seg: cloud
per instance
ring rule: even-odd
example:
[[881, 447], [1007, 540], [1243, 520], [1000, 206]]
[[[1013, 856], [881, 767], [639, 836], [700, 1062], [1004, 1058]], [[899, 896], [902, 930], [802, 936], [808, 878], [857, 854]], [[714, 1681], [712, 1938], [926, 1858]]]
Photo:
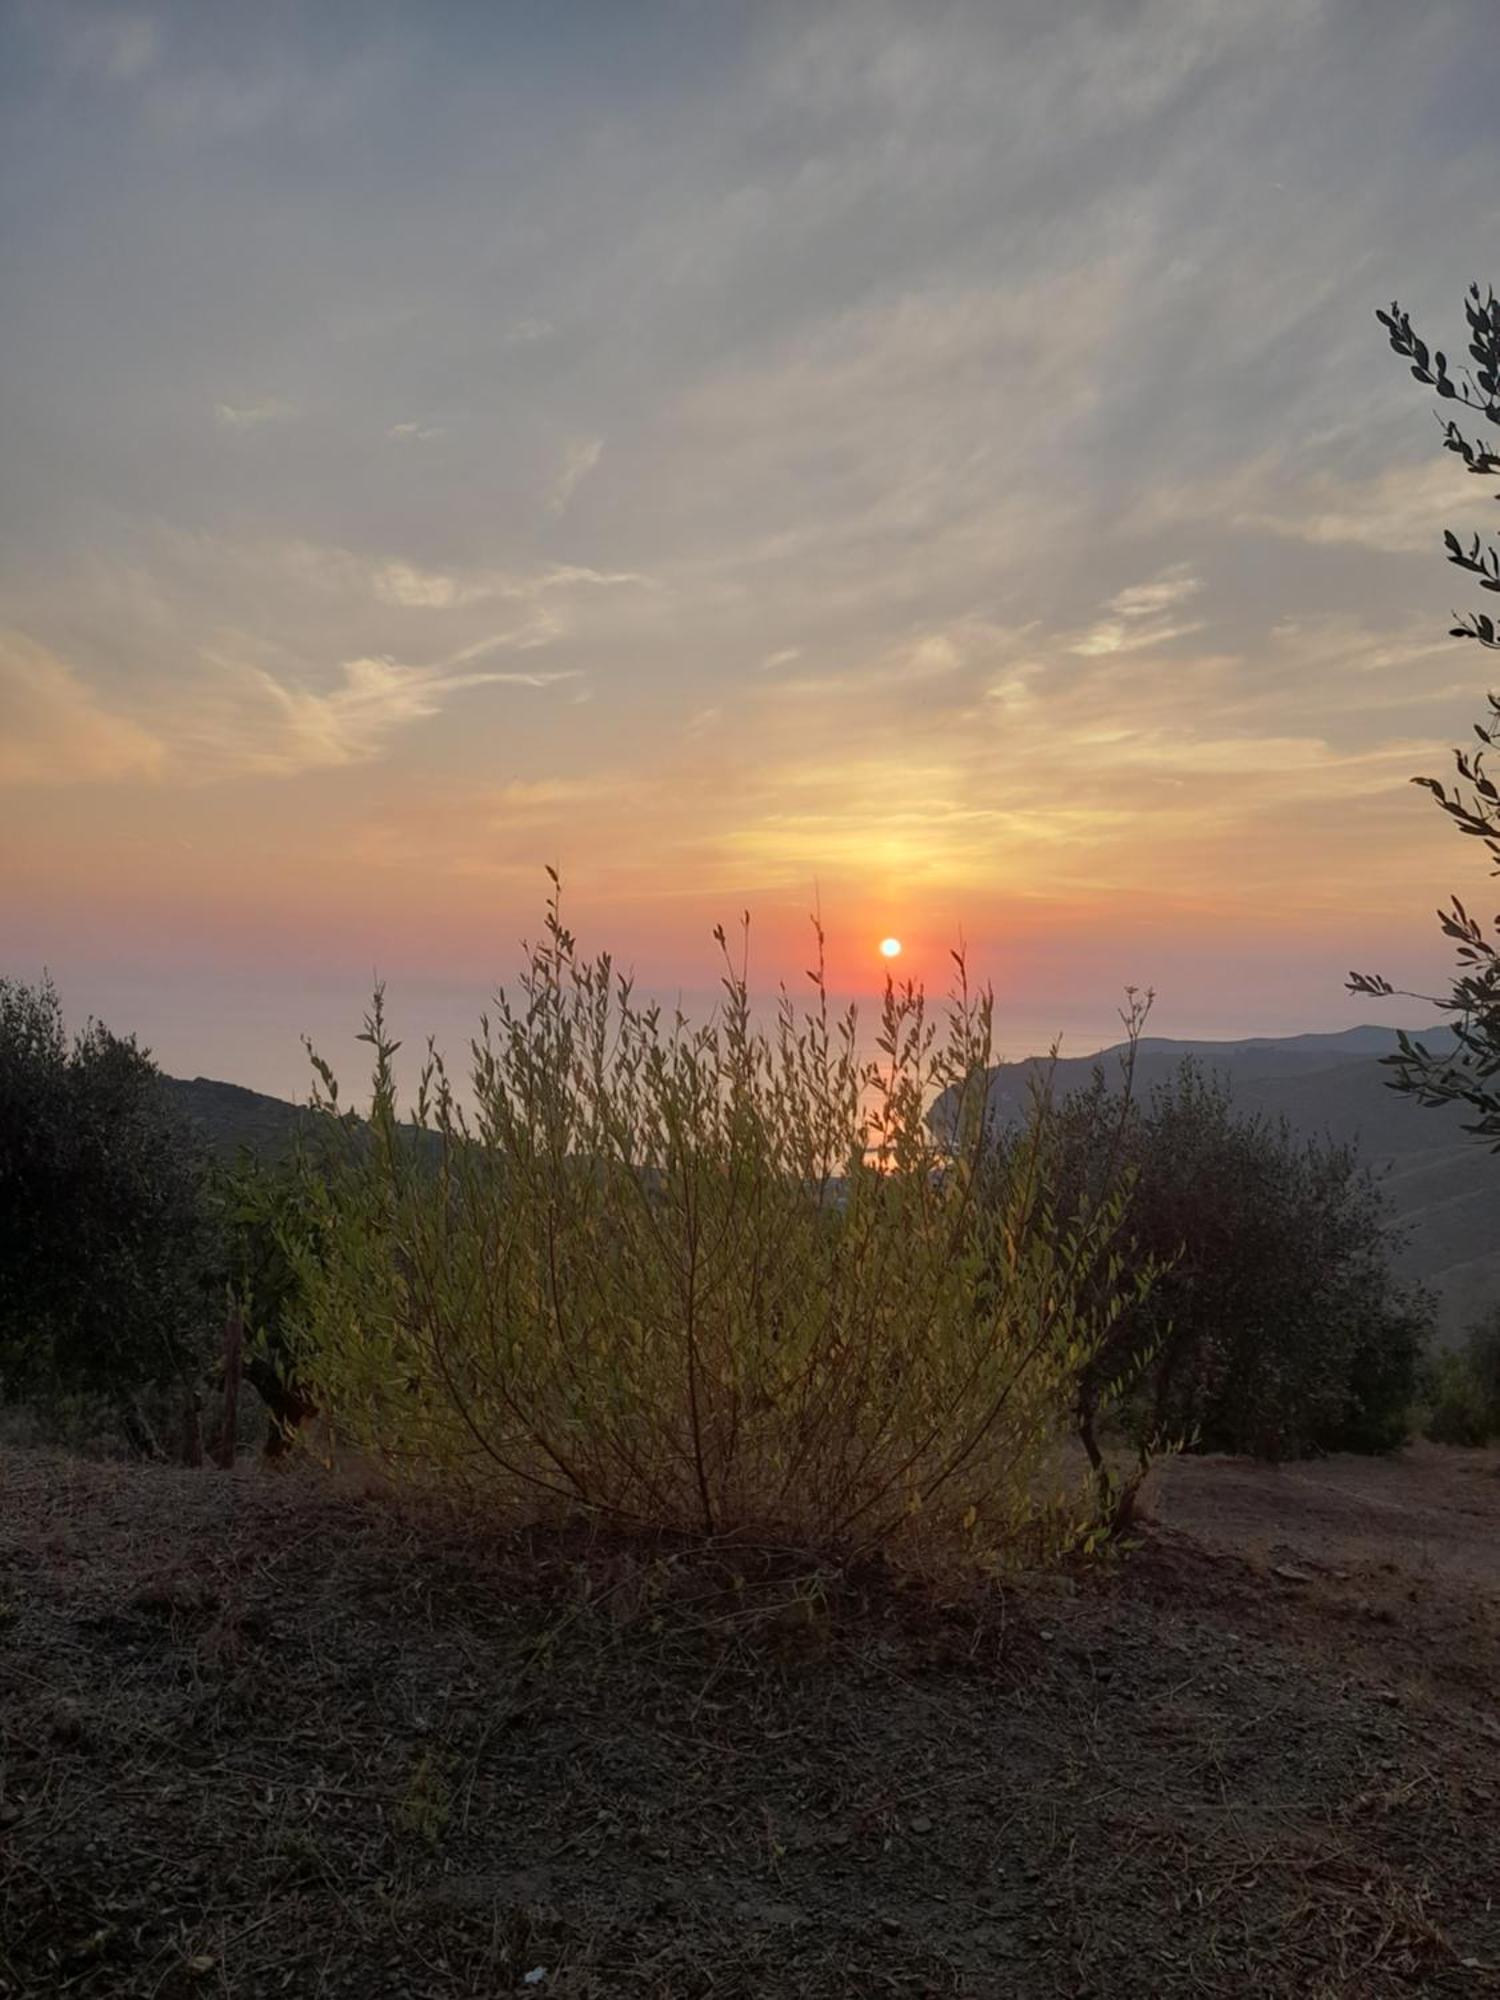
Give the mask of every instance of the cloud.
[[52, 785], [124, 780], [160, 776], [166, 760], [165, 746], [150, 732], [126, 717], [110, 712], [65, 661], [20, 634], [0, 632], [0, 786]]
[[451, 696], [483, 685], [543, 689], [579, 678], [576, 669], [539, 672], [410, 667], [388, 658], [360, 658], [344, 663], [339, 686], [322, 693], [242, 662], [217, 661], [213, 697], [195, 704], [180, 697], [155, 729], [106, 709], [67, 663], [18, 634], [0, 634], [0, 785], [31, 785], [166, 778], [198, 784], [239, 772], [278, 776], [369, 762], [384, 756], [401, 730], [438, 715]]
[[[985, 621], [965, 618], [945, 628], [913, 636], [870, 657], [861, 657], [846, 671], [779, 678], [761, 688], [764, 698], [779, 703], [804, 700], [868, 704], [872, 701], [914, 706], [931, 718], [969, 705], [973, 697], [972, 675], [977, 663], [1012, 644], [1014, 635]], [[780, 664], [788, 664], [800, 655], [792, 652]]]
[[269, 424], [283, 421], [295, 414], [294, 406], [288, 401], [278, 398], [266, 398], [251, 404], [237, 405], [222, 401], [215, 405], [215, 419], [221, 427], [232, 431], [243, 432]]
[[425, 570], [411, 563], [392, 561], [375, 567], [372, 576], [374, 595], [382, 603], [408, 608], [447, 609], [479, 600], [492, 592], [482, 583], [464, 583], [450, 574]]
[[436, 668], [408, 667], [389, 659], [361, 658], [344, 664], [343, 685], [325, 694], [286, 684], [261, 669], [253, 672], [249, 682], [262, 696], [269, 726], [250, 726], [253, 740], [241, 742], [239, 762], [247, 769], [280, 776], [373, 761], [383, 755], [399, 730], [437, 715], [450, 695], [480, 686], [505, 685], [539, 689], [576, 678], [576, 672], [532, 673], [488, 671], [455, 673]]
[[565, 512], [578, 486], [599, 463], [604, 447], [604, 438], [592, 438], [579, 441], [569, 446], [561, 468], [553, 482], [548, 495], [547, 511], [558, 518]]
[[1124, 588], [1108, 601], [1107, 608], [1121, 618], [1127, 620], [1152, 619], [1172, 610], [1198, 593], [1203, 587], [1200, 579], [1188, 573], [1185, 565], [1178, 563], [1148, 582]]
[[[596, 570], [585, 565], [553, 565], [525, 577], [494, 570], [440, 571], [395, 559], [367, 566], [370, 586], [379, 603], [410, 609], [451, 610], [498, 602], [538, 605], [546, 599], [581, 590], [610, 590], [628, 587], [649, 587], [649, 579], [637, 572]], [[552, 613], [548, 613], [547, 631], [560, 629]], [[498, 643], [487, 637], [482, 645]]]
[[1424, 460], [1374, 469], [1363, 478], [1348, 478], [1326, 470], [1298, 477], [1276, 472], [1275, 463], [1257, 470], [1253, 482], [1263, 493], [1240, 504], [1233, 516], [1235, 527], [1318, 545], [1347, 545], [1380, 553], [1401, 554], [1432, 551], [1440, 545], [1443, 529], [1473, 519], [1477, 503], [1490, 498], [1448, 453], [1436, 452]]
[[659, 582], [640, 570], [554, 562], [528, 567], [367, 552], [315, 540], [171, 529], [152, 521], [118, 554], [97, 553], [71, 589], [60, 591], [50, 582], [29, 593], [12, 582], [9, 596], [37, 613], [25, 623], [45, 636], [64, 601], [72, 605], [95, 658], [109, 657], [148, 699], [160, 683], [177, 681], [185, 713], [203, 695], [199, 667], [205, 659], [251, 658], [296, 685], [336, 672], [345, 659], [393, 657], [458, 668], [494, 650], [530, 650], [604, 628], [621, 629], [662, 594]]
[[1202, 581], [1189, 573], [1185, 565], [1176, 564], [1146, 582], [1124, 588], [1108, 600], [1104, 608], [1111, 615], [1095, 624], [1073, 647], [1074, 652], [1085, 657], [1098, 657], [1157, 647], [1202, 630], [1202, 622], [1174, 618], [1177, 609], [1202, 591]]
[[[487, 687], [587, 692], [579, 664], [508, 666], [496, 655], [537, 655], [574, 632], [590, 600], [650, 596], [653, 585], [642, 573], [556, 563], [528, 572], [465, 566], [438, 568], [403, 558], [378, 559], [311, 543], [235, 544], [207, 535], [153, 535], [150, 566], [99, 570], [93, 581], [92, 616], [75, 619], [89, 655], [110, 659], [116, 684], [130, 690], [129, 715], [105, 714], [72, 670], [38, 646], [17, 642], [5, 664], [9, 729], [3, 757], [6, 776], [159, 776], [190, 787], [240, 773], [271, 777], [378, 761], [394, 751], [402, 734], [468, 691]], [[418, 660], [403, 656], [415, 633], [421, 635]]]
[[412, 421], [402, 421], [388, 427], [385, 434], [388, 439], [400, 441], [425, 442], [435, 440], [448, 434], [444, 428]]

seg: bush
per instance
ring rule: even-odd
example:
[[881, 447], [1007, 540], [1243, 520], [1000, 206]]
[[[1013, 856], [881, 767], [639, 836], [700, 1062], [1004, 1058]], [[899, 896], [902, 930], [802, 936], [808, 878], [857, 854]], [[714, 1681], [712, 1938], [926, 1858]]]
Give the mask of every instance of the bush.
[[1494, 1307], [1468, 1330], [1465, 1346], [1466, 1357], [1485, 1408], [1489, 1411], [1493, 1430], [1500, 1434], [1500, 1307]]
[[1470, 1328], [1462, 1348], [1433, 1355], [1424, 1370], [1420, 1396], [1427, 1409], [1423, 1434], [1436, 1443], [1481, 1446], [1500, 1433], [1500, 1308], [1496, 1308]]
[[1494, 1413], [1487, 1405], [1479, 1382], [1465, 1355], [1450, 1350], [1432, 1358], [1423, 1383], [1423, 1399], [1427, 1407], [1424, 1435], [1435, 1443], [1478, 1447], [1488, 1442], [1495, 1431]]
[[103, 1396], [118, 1404], [149, 1387], [186, 1381], [204, 1353], [209, 1228], [200, 1157], [188, 1132], [172, 1114], [147, 1052], [94, 1023], [69, 1042], [55, 989], [0, 980], [0, 1382], [8, 1399]]
[[[627, 1524], [720, 1535], [752, 1533], [844, 1552], [894, 1545], [1037, 1557], [1100, 1533], [1100, 1492], [1066, 1446], [1079, 1377], [1135, 1289], [1116, 1266], [1120, 1191], [1104, 1186], [1061, 1214], [1036, 1169], [1044, 1136], [1003, 1175], [986, 1165], [980, 1115], [991, 1000], [959, 990], [940, 1034], [916, 989], [887, 987], [876, 1061], [860, 1059], [854, 1013], [831, 1019], [820, 967], [806, 1013], [784, 996], [774, 1029], [754, 1028], [743, 967], [726, 966], [720, 1012], [703, 1028], [639, 1002], [607, 958], [583, 960], [553, 905], [514, 1000], [502, 992], [473, 1049], [471, 1113], [461, 1109], [441, 1060], [430, 1055], [416, 1099], [417, 1136], [400, 1126], [380, 995], [365, 1031], [375, 1055], [368, 1141], [355, 1132], [339, 1169], [308, 1176], [323, 1250], [301, 1260], [305, 1299], [296, 1364], [341, 1433], [409, 1475], [462, 1483], [509, 1514], [581, 1512]], [[933, 1089], [951, 1082], [965, 1104], [955, 1145], [939, 1150], [923, 1120]], [[337, 1110], [337, 1084], [320, 1064], [320, 1102]]]
[[1059, 1124], [1061, 1182], [1086, 1188], [1101, 1170], [1131, 1178], [1127, 1226], [1136, 1254], [1162, 1267], [1148, 1294], [1119, 1316], [1084, 1379], [1084, 1409], [1106, 1383], [1126, 1392], [1142, 1433], [1191, 1441], [1199, 1448], [1282, 1458], [1320, 1450], [1383, 1451], [1403, 1442], [1431, 1312], [1424, 1297], [1396, 1287], [1389, 1270], [1390, 1239], [1379, 1191], [1347, 1147], [1298, 1141], [1285, 1126], [1236, 1113], [1224, 1083], [1190, 1061], [1145, 1104], [1122, 1100], [1102, 1075], [1065, 1105]]

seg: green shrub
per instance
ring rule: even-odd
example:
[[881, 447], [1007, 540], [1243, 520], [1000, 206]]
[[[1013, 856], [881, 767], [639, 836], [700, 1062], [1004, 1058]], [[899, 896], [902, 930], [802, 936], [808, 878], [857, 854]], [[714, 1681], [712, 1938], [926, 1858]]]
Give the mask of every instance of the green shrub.
[[1423, 1427], [1425, 1437], [1436, 1443], [1477, 1447], [1488, 1442], [1496, 1432], [1495, 1411], [1488, 1405], [1476, 1372], [1465, 1354], [1449, 1350], [1433, 1357], [1424, 1373], [1422, 1392], [1427, 1413]]
[[170, 1110], [147, 1052], [94, 1023], [69, 1041], [54, 988], [0, 980], [0, 1386], [8, 1400], [104, 1397], [117, 1404], [150, 1387], [188, 1380], [202, 1362], [211, 1314], [205, 1289], [211, 1235], [200, 1158], [190, 1135]]
[[[980, 1114], [991, 999], [958, 990], [941, 1031], [917, 989], [887, 988], [875, 1061], [860, 1058], [854, 1013], [832, 1018], [821, 976], [805, 1013], [785, 997], [769, 1032], [753, 1026], [744, 970], [726, 963], [721, 1008], [704, 1027], [640, 1002], [607, 958], [581, 959], [555, 905], [514, 998], [502, 992], [474, 1047], [468, 1111], [431, 1055], [414, 1106], [418, 1136], [400, 1124], [380, 995], [365, 1031], [375, 1057], [368, 1130], [333, 1172], [308, 1173], [323, 1251], [302, 1259], [303, 1309], [296, 1365], [343, 1436], [411, 1476], [461, 1483], [508, 1514], [582, 1511], [625, 1523], [714, 1534], [756, 1533], [829, 1549], [964, 1547], [986, 1558], [1042, 1555], [1099, 1533], [1100, 1492], [1067, 1444], [1079, 1377], [1140, 1285], [1118, 1262], [1121, 1191], [1105, 1186], [1061, 1212], [1044, 1178], [1046, 1107], [1006, 1172], [986, 1163]], [[964, 1102], [954, 1145], [939, 1151], [923, 1118], [935, 1089], [950, 1083]], [[337, 1084], [319, 1064], [324, 1108], [337, 1109]]]
[[1481, 1399], [1490, 1416], [1492, 1430], [1500, 1434], [1500, 1307], [1495, 1307], [1468, 1330], [1465, 1346], [1466, 1357]]
[[1396, 1286], [1389, 1269], [1390, 1240], [1380, 1194], [1350, 1148], [1298, 1140], [1285, 1126], [1236, 1112], [1226, 1085], [1190, 1060], [1145, 1103], [1123, 1097], [1102, 1075], [1065, 1105], [1057, 1124], [1059, 1184], [1086, 1189], [1103, 1173], [1131, 1179], [1127, 1227], [1137, 1255], [1162, 1267], [1149, 1292], [1117, 1318], [1084, 1380], [1084, 1406], [1103, 1383], [1123, 1386], [1143, 1433], [1191, 1440], [1200, 1448], [1282, 1458], [1320, 1450], [1388, 1451], [1403, 1442], [1431, 1314], [1426, 1298]]
[[1426, 1410], [1423, 1434], [1436, 1443], [1481, 1446], [1500, 1433], [1500, 1308], [1495, 1308], [1471, 1326], [1461, 1347], [1433, 1355], [1423, 1369], [1420, 1396]]

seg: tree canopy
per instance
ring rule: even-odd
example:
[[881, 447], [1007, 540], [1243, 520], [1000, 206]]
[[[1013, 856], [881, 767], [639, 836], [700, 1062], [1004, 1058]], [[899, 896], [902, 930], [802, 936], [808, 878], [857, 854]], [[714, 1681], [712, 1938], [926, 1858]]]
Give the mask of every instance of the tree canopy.
[[190, 1133], [172, 1112], [149, 1053], [94, 1021], [70, 1039], [50, 980], [34, 986], [0, 978], [0, 1386], [8, 1396], [93, 1391], [119, 1395], [184, 1378], [201, 1357], [208, 1314], [205, 1287], [209, 1240], [200, 1157]]

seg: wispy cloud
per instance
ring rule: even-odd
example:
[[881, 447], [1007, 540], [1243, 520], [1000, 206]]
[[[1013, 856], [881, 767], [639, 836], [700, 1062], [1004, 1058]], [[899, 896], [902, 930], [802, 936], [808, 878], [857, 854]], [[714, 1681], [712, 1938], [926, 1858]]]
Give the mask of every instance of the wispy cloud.
[[596, 437], [577, 441], [568, 447], [561, 467], [550, 487], [547, 502], [547, 512], [559, 517], [566, 511], [579, 485], [597, 467], [604, 449], [604, 439]]
[[424, 569], [410, 562], [392, 561], [377, 566], [372, 573], [373, 592], [380, 602], [405, 608], [448, 609], [478, 601], [491, 594], [491, 587], [482, 581], [466, 581], [447, 573]]
[[295, 406], [284, 399], [271, 397], [247, 404], [235, 404], [223, 401], [215, 405], [215, 420], [222, 428], [232, 431], [246, 431], [286, 420], [295, 414]]
[[110, 710], [69, 664], [17, 633], [0, 633], [0, 786], [25, 787], [159, 777], [168, 761], [164, 744], [142, 725]]
[[[106, 599], [97, 649], [107, 655], [138, 644], [147, 650], [121, 713], [105, 709], [79, 674], [33, 640], [14, 638], [0, 662], [0, 691], [7, 734], [0, 766], [9, 780], [165, 778], [192, 786], [238, 773], [274, 777], [376, 761], [393, 753], [406, 730], [436, 717], [458, 695], [485, 688], [588, 690], [578, 664], [506, 666], [496, 655], [539, 655], [566, 637], [588, 599], [650, 593], [651, 581], [639, 573], [557, 564], [527, 574], [476, 568], [440, 570], [402, 559], [375, 560], [306, 543], [239, 549], [198, 536], [162, 543], [173, 571], [121, 572]], [[427, 659], [413, 664], [392, 651], [362, 653], [320, 668], [321, 645], [393, 617], [422, 636]], [[221, 610], [216, 626], [201, 625], [197, 591]], [[255, 609], [257, 594], [268, 599], [284, 636]]]
[[1114, 595], [1104, 607], [1107, 614], [1074, 644], [1073, 651], [1085, 657], [1097, 657], [1157, 647], [1203, 630], [1203, 621], [1180, 618], [1180, 609], [1203, 589], [1202, 581], [1180, 564], [1163, 571], [1149, 581], [1126, 587]]
[[264, 722], [247, 715], [238, 746], [229, 746], [231, 759], [246, 769], [282, 776], [373, 761], [383, 755], [398, 731], [436, 716], [450, 696], [471, 688], [502, 685], [540, 690], [577, 677], [573, 670], [545, 673], [485, 671], [456, 673], [437, 668], [408, 667], [388, 659], [365, 658], [345, 663], [342, 685], [325, 694], [286, 684], [267, 672], [257, 670], [248, 678], [264, 699]]
[[1322, 470], [1302, 475], [1274, 461], [1252, 474], [1253, 493], [1235, 509], [1234, 522], [1241, 529], [1321, 545], [1345, 545], [1388, 554], [1430, 553], [1439, 545], [1444, 527], [1473, 519], [1482, 509], [1485, 492], [1464, 474], [1456, 459], [1435, 451], [1422, 460], [1378, 468], [1357, 479]]

